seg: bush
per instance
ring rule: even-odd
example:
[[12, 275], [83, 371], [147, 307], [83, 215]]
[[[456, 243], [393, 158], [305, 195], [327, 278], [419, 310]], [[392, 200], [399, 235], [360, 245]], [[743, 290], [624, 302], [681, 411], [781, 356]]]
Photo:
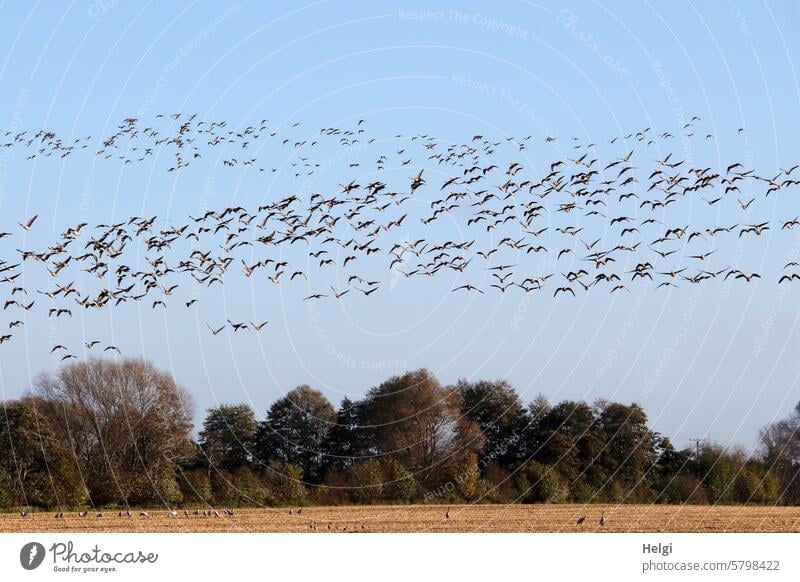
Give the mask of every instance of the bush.
[[265, 504], [270, 505], [274, 505], [277, 501], [273, 493], [259, 477], [259, 476], [246, 466], [241, 466], [234, 470], [233, 475], [233, 481], [235, 492], [236, 502], [241, 505], [261, 505]]
[[706, 490], [694, 475], [679, 474], [670, 480], [661, 492], [656, 496], [656, 502], [668, 504], [704, 504], [708, 503], [708, 498]]
[[11, 484], [11, 480], [6, 472], [0, 467], [0, 508], [7, 508], [11, 506], [11, 499], [12, 495]]
[[213, 499], [214, 503], [222, 505], [234, 504], [236, 500], [236, 491], [233, 482], [233, 476], [229, 471], [222, 469], [212, 469], [210, 473], [210, 481]]
[[751, 503], [755, 503], [760, 501], [760, 487], [761, 485], [759, 477], [752, 471], [746, 467], [741, 469], [735, 479], [734, 486], [734, 497], [737, 502], [744, 504]]
[[194, 468], [181, 471], [179, 481], [184, 501], [184, 503], [191, 504], [211, 504], [213, 500], [213, 494], [210, 477], [205, 469], [199, 468]]
[[546, 466], [534, 461], [529, 461], [524, 467], [522, 471], [530, 484], [527, 490], [521, 492], [522, 496], [522, 501], [529, 503], [535, 502], [542, 503], [560, 503], [566, 500], [569, 491], [565, 482], [557, 472], [551, 467]]
[[390, 501], [402, 501], [407, 502], [413, 500], [417, 494], [419, 489], [419, 484], [413, 476], [402, 464], [395, 460], [391, 459], [381, 463], [384, 483], [384, 498]]
[[489, 463], [484, 470], [484, 478], [489, 485], [489, 489], [486, 493], [486, 499], [491, 502], [510, 503], [515, 502], [519, 495], [518, 485], [511, 478], [508, 472], [495, 463]]
[[383, 491], [383, 474], [381, 466], [379, 462], [375, 460], [368, 460], [360, 463], [350, 468], [346, 472], [346, 481], [349, 488], [349, 495], [352, 501], [356, 503], [373, 503], [381, 498]]
[[291, 464], [282, 465], [274, 462], [270, 464], [267, 474], [267, 481], [271, 484], [276, 496], [276, 502], [286, 505], [301, 505], [307, 502], [307, 491], [302, 481], [303, 477], [302, 469], [295, 465]]

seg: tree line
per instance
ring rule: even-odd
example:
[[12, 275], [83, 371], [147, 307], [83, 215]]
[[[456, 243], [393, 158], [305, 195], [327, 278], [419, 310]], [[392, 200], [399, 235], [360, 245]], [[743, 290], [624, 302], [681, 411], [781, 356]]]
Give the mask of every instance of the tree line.
[[800, 504], [800, 402], [790, 416], [761, 430], [759, 450], [751, 454], [706, 442], [696, 448], [677, 449], [668, 437], [649, 429], [646, 412], [638, 405], [599, 400], [591, 403], [567, 400], [552, 404], [541, 394], [527, 405], [506, 381], [460, 380], [454, 385], [442, 385], [431, 372], [424, 369], [389, 378], [357, 400], [345, 398], [337, 408], [319, 391], [300, 385], [272, 403], [261, 421], [250, 405], [224, 404], [208, 410], [195, 436], [190, 396], [170, 376], [146, 361], [93, 359], [60, 367], [55, 374], [40, 374], [25, 397], [3, 403], [0, 424], [0, 507], [150, 506], [417, 503], [500, 503], [571, 502], [737, 504]]

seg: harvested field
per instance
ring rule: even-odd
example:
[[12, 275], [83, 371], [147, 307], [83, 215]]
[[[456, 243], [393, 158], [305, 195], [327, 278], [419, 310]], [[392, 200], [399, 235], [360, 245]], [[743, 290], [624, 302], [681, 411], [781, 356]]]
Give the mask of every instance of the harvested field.
[[[182, 511], [174, 518], [165, 510], [148, 510], [148, 517], [139, 517], [139, 511], [134, 511], [132, 517], [119, 517], [117, 512], [105, 512], [99, 519], [94, 512], [83, 518], [75, 512], [65, 513], [64, 519], [55, 519], [53, 513], [36, 513], [23, 517], [18, 514], [0, 514], [0, 532], [324, 532], [385, 532], [738, 532], [800, 532], [800, 507], [686, 506], [642, 505], [511, 505], [418, 506], [307, 507], [302, 509], [237, 509], [234, 516], [207, 516], [190, 514], [187, 518]], [[585, 513], [586, 519], [582, 525], [576, 525], [577, 518]], [[606, 517], [605, 527], [601, 527], [599, 522], [603, 511]]]

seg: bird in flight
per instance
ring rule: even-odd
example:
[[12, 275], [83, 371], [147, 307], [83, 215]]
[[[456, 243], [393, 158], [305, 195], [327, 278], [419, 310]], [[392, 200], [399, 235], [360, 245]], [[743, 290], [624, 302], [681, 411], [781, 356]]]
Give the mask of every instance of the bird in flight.
[[34, 223], [37, 219], [39, 214], [35, 214], [29, 219], [24, 223], [19, 223], [19, 227], [20, 226], [26, 231], [31, 231], [31, 229]]

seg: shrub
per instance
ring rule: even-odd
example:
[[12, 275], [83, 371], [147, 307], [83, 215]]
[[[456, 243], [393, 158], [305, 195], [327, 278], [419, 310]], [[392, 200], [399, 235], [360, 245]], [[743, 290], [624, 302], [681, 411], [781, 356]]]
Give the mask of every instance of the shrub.
[[384, 498], [391, 501], [409, 501], [415, 498], [419, 489], [419, 484], [410, 472], [399, 462], [393, 459], [381, 462], [384, 484]]
[[383, 491], [383, 474], [381, 466], [379, 462], [375, 460], [368, 460], [360, 463], [348, 469], [346, 473], [346, 478], [349, 489], [349, 495], [352, 501], [356, 503], [371, 503], [381, 498]]
[[523, 502], [558, 503], [565, 501], [568, 495], [569, 490], [565, 482], [557, 472], [551, 467], [546, 466], [534, 461], [529, 461], [524, 467], [522, 471], [530, 484], [526, 492], [522, 492], [522, 498]]
[[210, 478], [207, 471], [201, 468], [183, 470], [180, 474], [179, 482], [185, 503], [191, 503], [210, 504], [213, 500], [213, 492]]

